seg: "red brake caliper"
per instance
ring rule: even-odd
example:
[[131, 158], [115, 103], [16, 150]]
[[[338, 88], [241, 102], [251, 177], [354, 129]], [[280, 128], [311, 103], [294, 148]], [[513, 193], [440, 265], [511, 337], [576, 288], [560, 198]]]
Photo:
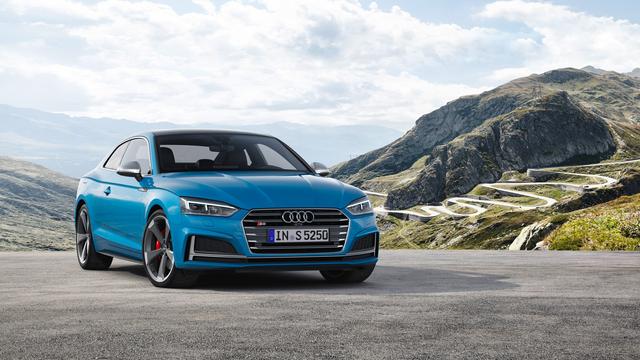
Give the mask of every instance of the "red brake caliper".
[[[159, 240], [160, 239], [156, 239], [155, 246], [155, 250], [157, 250], [161, 248], [161, 244]], [[166, 227], [163, 231], [163, 236], [167, 237], [166, 236], [166, 234], [167, 230]]]

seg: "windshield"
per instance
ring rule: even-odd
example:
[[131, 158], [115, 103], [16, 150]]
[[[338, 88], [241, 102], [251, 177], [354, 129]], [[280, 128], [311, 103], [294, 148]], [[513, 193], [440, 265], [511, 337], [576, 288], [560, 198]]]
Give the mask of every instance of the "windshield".
[[277, 139], [265, 136], [241, 134], [196, 133], [192, 134], [173, 134], [156, 136], [156, 148], [159, 159], [160, 172], [213, 171], [241, 170], [254, 171], [287, 171], [306, 172], [310, 171], [298, 157]]

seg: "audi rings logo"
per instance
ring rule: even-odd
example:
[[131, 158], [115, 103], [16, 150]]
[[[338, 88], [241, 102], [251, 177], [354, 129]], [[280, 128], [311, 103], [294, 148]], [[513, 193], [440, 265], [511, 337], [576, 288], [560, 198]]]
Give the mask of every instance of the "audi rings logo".
[[296, 223], [312, 223], [314, 219], [314, 214], [310, 211], [285, 211], [282, 215], [282, 219], [285, 223], [289, 224]]

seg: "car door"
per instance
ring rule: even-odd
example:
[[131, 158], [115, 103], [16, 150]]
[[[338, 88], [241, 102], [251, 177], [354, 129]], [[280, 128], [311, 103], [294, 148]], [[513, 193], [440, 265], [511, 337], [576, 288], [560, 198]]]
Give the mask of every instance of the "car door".
[[[124, 251], [136, 258], [141, 256], [142, 246], [142, 238], [146, 221], [145, 213], [147, 200], [147, 190], [142, 183], [132, 177], [122, 176], [116, 173], [117, 179], [111, 187], [109, 203], [112, 210], [109, 216], [111, 224], [117, 234], [118, 246], [121, 247], [120, 251]], [[134, 161], [139, 163], [143, 177], [151, 175], [149, 144], [145, 138], [136, 138], [131, 140], [121, 161], [121, 166]]]
[[114, 212], [112, 207], [111, 196], [112, 189], [121, 177], [116, 172], [129, 145], [130, 141], [126, 141], [119, 145], [111, 154], [108, 159], [97, 172], [97, 176], [93, 179], [97, 182], [93, 188], [89, 200], [89, 208], [92, 219], [94, 238], [94, 244], [98, 251], [109, 251], [114, 247], [112, 243], [117, 242], [118, 234], [115, 229], [112, 217]]

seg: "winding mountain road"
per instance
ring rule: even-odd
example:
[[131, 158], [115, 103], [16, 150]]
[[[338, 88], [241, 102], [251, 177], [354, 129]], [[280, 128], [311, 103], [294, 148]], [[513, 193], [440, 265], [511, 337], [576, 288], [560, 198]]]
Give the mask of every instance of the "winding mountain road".
[[[532, 177], [554, 175], [563, 175], [579, 177], [584, 177], [594, 182], [586, 184], [579, 184], [564, 182], [503, 182], [479, 184], [479, 187], [490, 189], [506, 195], [525, 197], [540, 200], [540, 204], [532, 205], [525, 205], [503, 201], [475, 198], [468, 196], [446, 198], [440, 205], [427, 205], [419, 206], [419, 211], [393, 209], [389, 209], [382, 206], [377, 207], [373, 210], [380, 215], [393, 215], [410, 220], [427, 221], [437, 216], [447, 216], [457, 218], [476, 216], [486, 212], [488, 208], [479, 205], [491, 206], [491, 205], [511, 208], [518, 211], [532, 210], [552, 206], [557, 202], [555, 199], [530, 192], [513, 189], [518, 187], [543, 185], [557, 187], [567, 191], [583, 192], [583, 191], [607, 187], [617, 184], [618, 180], [607, 176], [562, 171], [558, 171], [559, 167], [539, 169], [530, 169], [526, 172]], [[622, 161], [561, 167], [563, 169], [605, 166], [638, 163], [640, 159]], [[386, 198], [388, 194], [376, 192], [365, 191], [366, 195]], [[452, 204], [471, 211], [461, 212], [450, 209]]]

